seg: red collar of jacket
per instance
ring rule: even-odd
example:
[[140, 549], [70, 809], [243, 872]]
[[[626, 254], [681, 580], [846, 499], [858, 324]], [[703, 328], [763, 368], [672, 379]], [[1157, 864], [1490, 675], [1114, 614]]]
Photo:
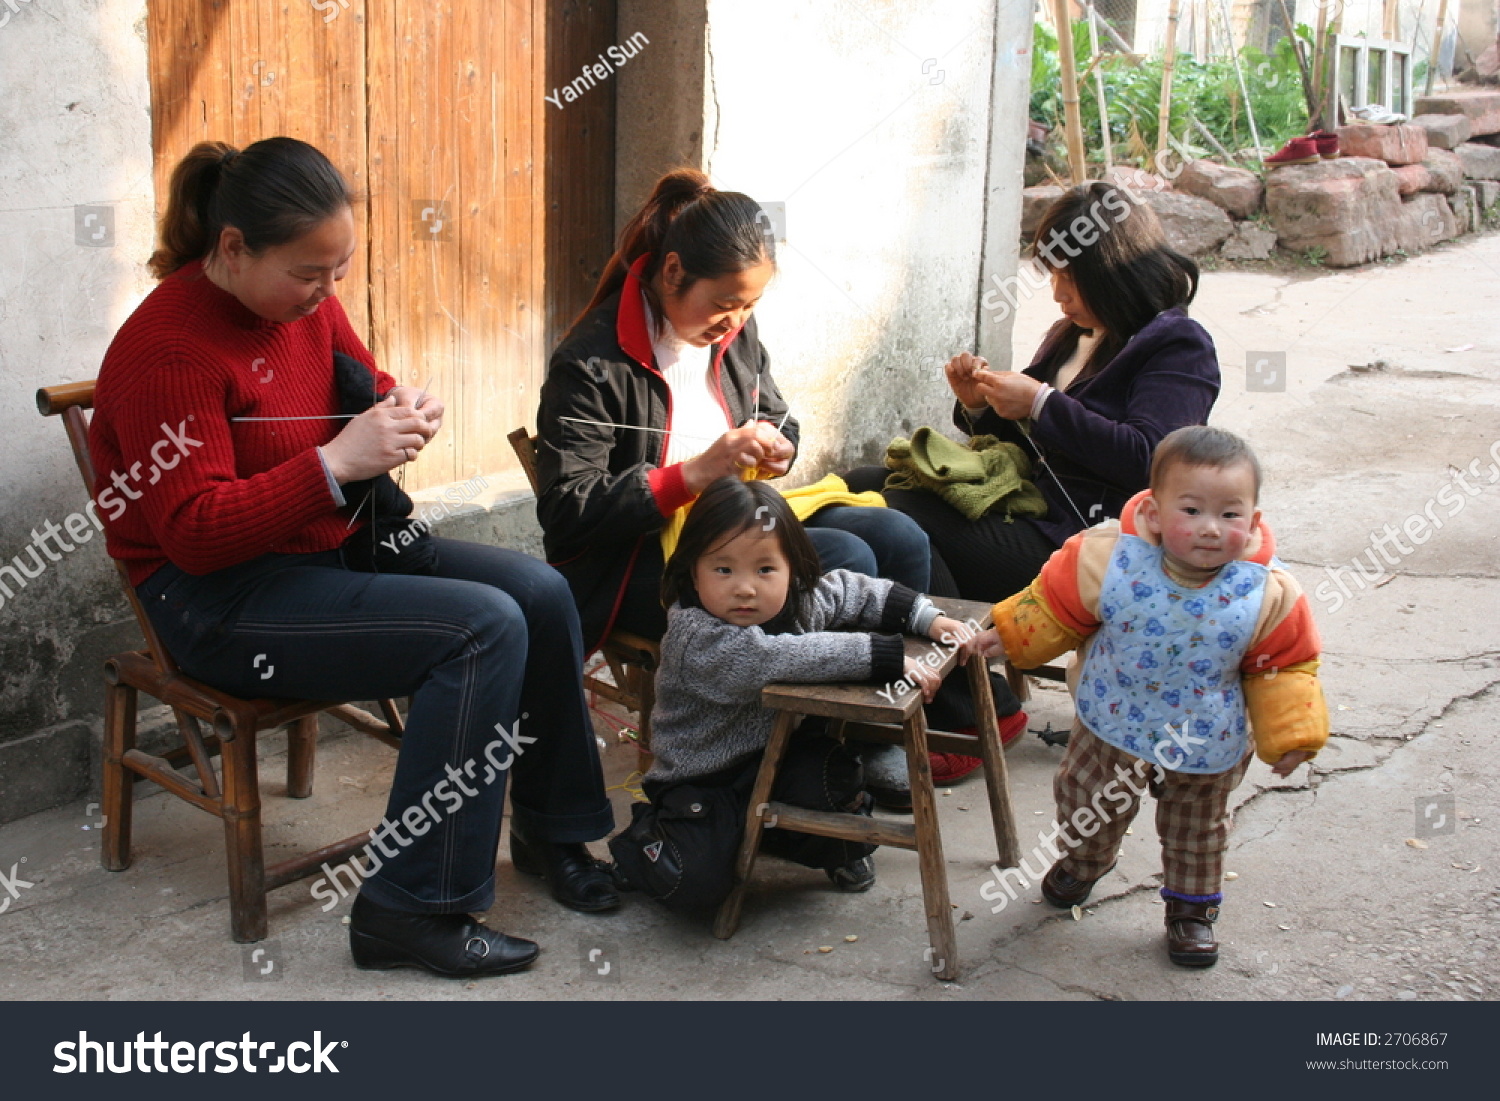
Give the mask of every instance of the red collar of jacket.
[[[647, 318], [643, 293], [643, 273], [650, 260], [651, 254], [643, 254], [631, 266], [626, 275], [617, 315], [617, 340], [621, 349], [641, 366], [659, 375], [659, 370], [655, 367], [654, 342]], [[742, 330], [743, 324], [729, 333], [720, 341], [714, 365], [716, 381], [723, 356]]]
[[[1120, 522], [1122, 533], [1136, 536], [1154, 545], [1159, 543], [1159, 538], [1144, 527], [1144, 521], [1137, 525], [1138, 510], [1151, 495], [1151, 491], [1147, 489], [1137, 493], [1129, 500], [1121, 511]], [[1268, 567], [1275, 553], [1275, 538], [1270, 528], [1263, 518], [1251, 537], [1241, 558]]]

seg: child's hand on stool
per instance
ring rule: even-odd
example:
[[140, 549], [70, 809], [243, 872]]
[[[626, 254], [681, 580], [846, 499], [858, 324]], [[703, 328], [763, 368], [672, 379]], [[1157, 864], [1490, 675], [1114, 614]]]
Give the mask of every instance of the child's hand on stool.
[[906, 656], [904, 667], [906, 679], [921, 690], [924, 702], [931, 703], [941, 683], [941, 679], [935, 670], [925, 662]]
[[965, 623], [945, 615], [939, 615], [932, 622], [928, 631], [928, 637], [934, 641], [956, 647], [974, 636], [974, 630]]
[[984, 658], [1004, 656], [1004, 648], [996, 629], [991, 628], [969, 638], [962, 643], [960, 660], [962, 664], [967, 664], [969, 657], [976, 654]]
[[1311, 752], [1300, 750], [1286, 752], [1271, 768], [1276, 775], [1283, 777], [1289, 776], [1296, 768], [1313, 756]]

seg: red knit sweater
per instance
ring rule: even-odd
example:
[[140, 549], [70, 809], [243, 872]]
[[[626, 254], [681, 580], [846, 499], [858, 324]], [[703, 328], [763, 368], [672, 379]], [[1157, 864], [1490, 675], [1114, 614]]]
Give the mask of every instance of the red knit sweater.
[[109, 555], [126, 562], [132, 584], [140, 584], [169, 560], [188, 573], [202, 576], [268, 553], [309, 553], [337, 548], [350, 534], [346, 518], [339, 515], [317, 447], [330, 442], [346, 422], [342, 420], [233, 421], [229, 418], [325, 415], [339, 412], [331, 359], [336, 349], [369, 364], [381, 394], [396, 382], [377, 368], [335, 296], [324, 300], [314, 315], [286, 323], [263, 320], [204, 276], [196, 261], [163, 280], [126, 321], [106, 352], [96, 389], [89, 444], [96, 471], [95, 501], [105, 525]]

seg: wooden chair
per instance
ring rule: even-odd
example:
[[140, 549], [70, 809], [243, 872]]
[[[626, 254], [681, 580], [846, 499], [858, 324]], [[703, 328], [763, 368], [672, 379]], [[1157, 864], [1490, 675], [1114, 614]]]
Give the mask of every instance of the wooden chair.
[[[637, 715], [637, 738], [641, 771], [647, 771], [651, 760], [649, 753], [652, 710], [654, 706], [654, 676], [660, 660], [659, 643], [625, 631], [615, 630], [607, 637], [600, 648], [611, 679], [605, 680], [598, 672], [584, 671], [585, 690], [616, 703]], [[509, 433], [507, 438], [519, 460], [534, 494], [539, 492], [536, 465], [535, 438], [524, 426]]]
[[[106, 697], [104, 727], [102, 864], [111, 871], [123, 871], [130, 865], [134, 781], [150, 779], [174, 795], [222, 819], [225, 831], [233, 940], [250, 943], [267, 937], [266, 892], [317, 873], [323, 864], [346, 861], [369, 842], [368, 831], [268, 867], [264, 865], [256, 743], [259, 732], [286, 725], [288, 736], [287, 795], [298, 799], [311, 796], [319, 713], [327, 712], [357, 730], [399, 749], [403, 725], [393, 700], [379, 700], [385, 722], [352, 704], [272, 699], [240, 699], [181, 674], [147, 617], [121, 562], [114, 561], [148, 649], [117, 654], [105, 661]], [[43, 416], [61, 415], [88, 496], [94, 493], [95, 473], [88, 446], [88, 411], [92, 407], [95, 383], [90, 381], [39, 389], [36, 405]], [[163, 755], [150, 755], [136, 746], [137, 699], [140, 692], [172, 707], [183, 744]], [[211, 758], [220, 757], [222, 776], [216, 775]], [[195, 775], [180, 771], [190, 764]]]
[[[773, 684], [762, 690], [763, 705], [776, 711], [775, 723], [753, 788], [745, 831], [736, 866], [736, 886], [715, 917], [714, 936], [727, 940], [736, 931], [759, 849], [763, 828], [770, 825], [813, 835], [917, 850], [930, 946], [927, 956], [932, 973], [947, 981], [958, 976], [958, 955], [928, 750], [966, 754], [982, 758], [999, 867], [1017, 867], [1020, 856], [1004, 754], [1001, 748], [985, 661], [974, 660], [966, 665], [977, 713], [981, 716], [977, 736], [927, 730], [920, 693], [913, 691], [890, 703], [871, 685]], [[794, 727], [803, 715], [823, 715], [835, 720], [830, 734], [848, 739], [905, 744], [911, 784], [914, 819], [909, 823], [845, 813], [813, 811], [769, 800], [776, 775]], [[931, 598], [945, 614], [962, 621], [972, 616], [985, 627], [990, 626], [989, 605], [942, 597]], [[905, 645], [910, 658], [931, 654], [931, 644], [908, 637]], [[948, 652], [936, 671], [945, 678], [957, 665], [957, 650]]]
[[1052, 664], [1046, 664], [1030, 669], [1020, 669], [1007, 660], [1004, 665], [1004, 672], [1008, 686], [1020, 702], [1025, 703], [1030, 699], [1031, 693], [1027, 678], [1031, 677], [1065, 683], [1067, 678], [1067, 666]]

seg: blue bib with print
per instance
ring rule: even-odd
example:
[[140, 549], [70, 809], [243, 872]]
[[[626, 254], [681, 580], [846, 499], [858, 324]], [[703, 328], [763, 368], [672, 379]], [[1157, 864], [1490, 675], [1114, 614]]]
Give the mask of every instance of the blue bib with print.
[[1078, 718], [1108, 744], [1173, 771], [1202, 774], [1223, 773], [1240, 762], [1251, 744], [1239, 669], [1258, 621], [1269, 571], [1259, 563], [1237, 560], [1226, 564], [1208, 585], [1196, 589], [1180, 586], [1164, 572], [1161, 547], [1122, 532], [1111, 556], [1099, 598], [1100, 625], [1085, 658], [1077, 693]]

